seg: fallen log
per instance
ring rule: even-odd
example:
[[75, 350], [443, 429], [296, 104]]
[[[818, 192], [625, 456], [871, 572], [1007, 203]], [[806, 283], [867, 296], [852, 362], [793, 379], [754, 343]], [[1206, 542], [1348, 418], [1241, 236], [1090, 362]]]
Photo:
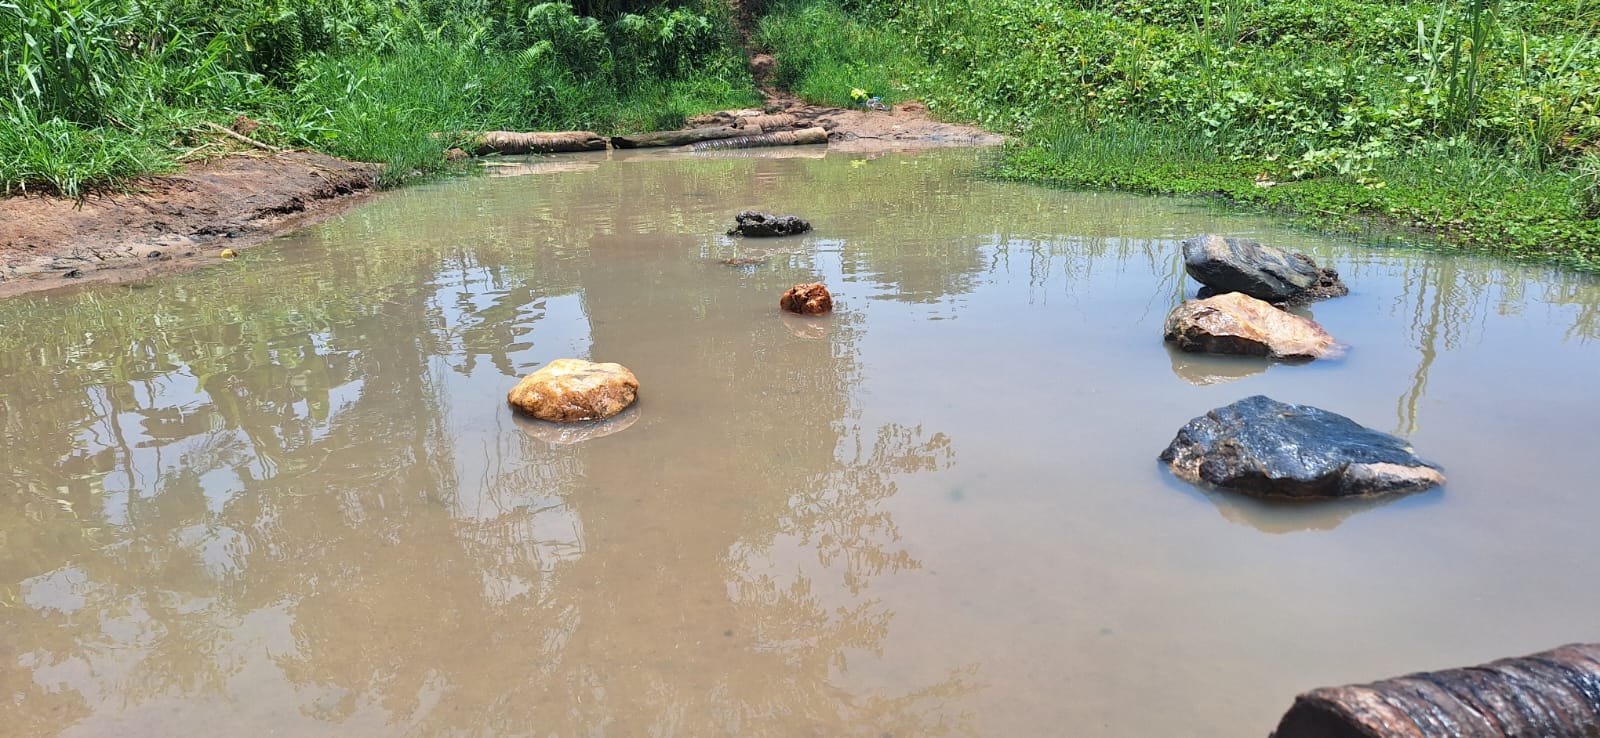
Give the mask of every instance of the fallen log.
[[736, 128], [729, 126], [714, 127], [614, 136], [610, 139], [612, 146], [623, 149], [688, 145], [703, 141], [743, 136], [762, 133], [759, 129], [749, 128]]
[[1499, 660], [1479, 666], [1416, 674], [1369, 684], [1316, 689], [1298, 696], [1272, 735], [1276, 738], [1587, 738], [1600, 737], [1600, 644], [1573, 644], [1524, 657]]
[[489, 131], [475, 134], [464, 148], [475, 156], [491, 154], [514, 155], [590, 151], [607, 149], [606, 139], [592, 132], [584, 131], [542, 132]]
[[791, 114], [774, 114], [765, 115], [738, 117], [733, 119], [733, 126], [739, 128], [756, 128], [770, 132], [778, 129], [789, 128], [796, 124], [796, 117]]
[[794, 131], [780, 131], [769, 133], [755, 134], [696, 143], [689, 147], [694, 151], [706, 151], [777, 146], [820, 144], [827, 144], [827, 130], [818, 127]]

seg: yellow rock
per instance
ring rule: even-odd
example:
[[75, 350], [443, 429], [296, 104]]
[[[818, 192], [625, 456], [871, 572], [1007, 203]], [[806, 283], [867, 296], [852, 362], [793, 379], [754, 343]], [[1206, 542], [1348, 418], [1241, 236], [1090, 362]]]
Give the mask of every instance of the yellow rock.
[[597, 363], [574, 359], [557, 359], [522, 379], [508, 394], [508, 402], [514, 407], [539, 419], [557, 422], [568, 422], [599, 419], [616, 415], [635, 401], [638, 388], [637, 378], [630, 370], [616, 363]]

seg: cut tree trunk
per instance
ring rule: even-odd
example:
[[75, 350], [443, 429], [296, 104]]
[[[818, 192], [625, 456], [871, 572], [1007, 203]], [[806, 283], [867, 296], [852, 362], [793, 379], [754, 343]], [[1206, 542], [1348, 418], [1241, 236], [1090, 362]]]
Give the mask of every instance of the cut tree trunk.
[[814, 144], [826, 144], [828, 140], [826, 130], [820, 126], [796, 131], [780, 131], [769, 133], [747, 135], [738, 137], [700, 142], [692, 145], [693, 150], [700, 151]]
[[1273, 738], [1594, 738], [1600, 735], [1600, 644], [1573, 644], [1525, 657], [1505, 659], [1479, 666], [1416, 674], [1368, 684], [1317, 689], [1298, 696], [1273, 733]]
[[773, 131], [794, 126], [797, 119], [793, 114], [779, 114], [738, 117], [733, 120], [733, 126], [740, 128], [756, 128], [766, 131]]
[[758, 128], [738, 128], [727, 126], [725, 127], [712, 127], [617, 136], [611, 137], [611, 143], [614, 147], [623, 149], [688, 145], [704, 141], [757, 134], [763, 132]]
[[476, 156], [491, 154], [516, 155], [603, 150], [607, 148], [606, 139], [590, 131], [534, 132], [490, 131], [477, 134], [464, 148]]

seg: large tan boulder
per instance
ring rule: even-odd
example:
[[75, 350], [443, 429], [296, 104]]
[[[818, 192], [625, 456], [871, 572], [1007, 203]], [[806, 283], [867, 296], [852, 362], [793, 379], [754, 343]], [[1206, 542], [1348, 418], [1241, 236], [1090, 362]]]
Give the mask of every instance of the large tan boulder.
[[1337, 350], [1334, 339], [1314, 321], [1282, 310], [1264, 301], [1239, 293], [1228, 293], [1200, 300], [1188, 300], [1170, 312], [1165, 324], [1165, 338], [1185, 351], [1260, 356], [1286, 360], [1310, 360], [1329, 356]]
[[635, 401], [639, 384], [636, 377], [630, 370], [616, 363], [597, 363], [575, 359], [557, 359], [522, 379], [508, 394], [510, 404], [529, 415], [546, 421], [565, 422], [601, 419], [616, 415]]
[[784, 311], [805, 315], [816, 315], [825, 314], [832, 311], [833, 305], [831, 295], [824, 285], [818, 283], [796, 284], [780, 297], [780, 306]]

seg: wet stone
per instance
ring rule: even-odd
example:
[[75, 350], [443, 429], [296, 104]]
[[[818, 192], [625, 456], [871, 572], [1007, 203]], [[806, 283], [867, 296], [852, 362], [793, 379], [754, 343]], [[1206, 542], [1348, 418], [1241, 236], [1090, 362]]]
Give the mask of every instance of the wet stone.
[[1259, 356], [1282, 360], [1313, 360], [1331, 355], [1336, 347], [1333, 338], [1316, 322], [1280, 309], [1267, 302], [1239, 293], [1227, 293], [1204, 299], [1186, 301], [1171, 312], [1165, 322], [1165, 339], [1184, 351], [1192, 352]]
[[740, 235], [750, 237], [775, 237], [800, 234], [811, 230], [811, 226], [807, 221], [791, 215], [777, 215], [756, 211], [744, 211], [737, 214], [735, 226], [729, 230], [727, 236]]
[[817, 315], [829, 313], [833, 308], [832, 296], [822, 283], [797, 284], [784, 293], [780, 299], [780, 306], [784, 311], [805, 315]]
[[522, 379], [508, 394], [508, 402], [519, 410], [539, 419], [556, 422], [569, 422], [602, 419], [615, 415], [634, 403], [639, 385], [636, 376], [629, 370], [617, 363], [597, 363], [574, 359], [557, 359]]
[[1207, 288], [1200, 293], [1201, 298], [1231, 292], [1239, 292], [1270, 303], [1300, 303], [1346, 295], [1348, 291], [1335, 270], [1318, 266], [1310, 257], [1243, 239], [1226, 238], [1208, 234], [1182, 241], [1186, 272]]
[[1316, 499], [1371, 496], [1420, 491], [1445, 482], [1439, 467], [1418, 458], [1403, 439], [1362, 426], [1346, 417], [1316, 407], [1288, 404], [1258, 394], [1210, 412], [1187, 423], [1160, 456], [1181, 479], [1262, 497]]

